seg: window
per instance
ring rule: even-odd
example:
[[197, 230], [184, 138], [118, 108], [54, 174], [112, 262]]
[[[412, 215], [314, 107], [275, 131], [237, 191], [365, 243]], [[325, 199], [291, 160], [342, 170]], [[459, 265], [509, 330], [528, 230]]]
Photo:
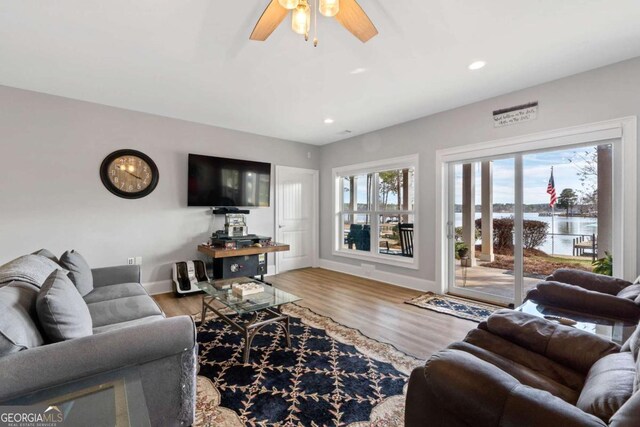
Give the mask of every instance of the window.
[[334, 255], [368, 259], [378, 262], [417, 268], [416, 260], [417, 246], [414, 236], [417, 228], [416, 219], [416, 197], [417, 155], [407, 157], [334, 169], [336, 196], [335, 240]]

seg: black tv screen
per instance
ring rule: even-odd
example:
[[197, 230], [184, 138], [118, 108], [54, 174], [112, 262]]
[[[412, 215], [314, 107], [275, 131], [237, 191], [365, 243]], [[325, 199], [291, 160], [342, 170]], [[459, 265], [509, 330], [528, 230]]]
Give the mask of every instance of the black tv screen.
[[270, 203], [270, 187], [271, 163], [266, 163], [199, 155], [189, 153], [188, 178], [188, 206], [225, 207], [268, 207]]

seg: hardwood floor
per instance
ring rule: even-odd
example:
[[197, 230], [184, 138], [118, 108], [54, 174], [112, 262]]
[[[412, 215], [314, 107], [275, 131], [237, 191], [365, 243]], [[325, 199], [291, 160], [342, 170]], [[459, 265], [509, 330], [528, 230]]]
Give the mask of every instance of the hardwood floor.
[[[318, 268], [307, 268], [270, 276], [266, 280], [281, 289], [303, 298], [298, 304], [352, 328], [356, 328], [369, 337], [392, 344], [401, 351], [425, 360], [432, 354], [454, 341], [462, 339], [468, 331], [476, 327], [476, 323], [405, 304], [403, 302], [422, 293], [420, 292], [367, 279]], [[168, 316], [198, 313], [201, 308], [201, 294], [179, 298], [170, 293], [153, 296]]]

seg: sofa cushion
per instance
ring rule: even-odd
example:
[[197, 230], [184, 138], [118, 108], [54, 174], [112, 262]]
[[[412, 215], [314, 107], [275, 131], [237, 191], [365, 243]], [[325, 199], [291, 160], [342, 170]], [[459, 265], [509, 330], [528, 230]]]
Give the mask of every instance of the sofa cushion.
[[586, 412], [596, 416], [607, 423], [611, 416], [620, 409], [633, 393], [633, 386], [636, 368], [632, 355], [628, 352], [624, 352], [605, 356], [593, 365], [587, 376], [584, 387], [577, 402], [576, 406]]
[[527, 313], [503, 309], [495, 312], [480, 327], [484, 327], [490, 332], [518, 345], [555, 361], [574, 370], [587, 374], [594, 363], [606, 355], [619, 352], [620, 346], [594, 334], [564, 325], [559, 325]]
[[39, 320], [43, 330], [50, 341], [57, 342], [92, 335], [92, 320], [87, 306], [78, 291], [68, 277], [61, 271], [57, 270], [52, 273], [39, 291], [36, 302], [36, 307]]
[[32, 253], [33, 255], [37, 255], [42, 256], [56, 263], [57, 264], [59, 264], [59, 260], [57, 256], [50, 251], [44, 248], [39, 250]]
[[636, 329], [623, 345], [620, 351], [623, 352], [631, 352], [633, 358], [636, 360], [638, 359], [638, 355], [640, 352], [640, 327], [637, 327]]
[[455, 342], [447, 348], [465, 351], [495, 366], [504, 372], [512, 376], [522, 384], [538, 389], [544, 390], [561, 399], [571, 404], [575, 404], [578, 398], [578, 392], [543, 375], [526, 366], [519, 364], [508, 358], [479, 347], [473, 345], [467, 342]]
[[618, 292], [617, 296], [621, 298], [624, 298], [635, 301], [640, 295], [640, 284], [633, 284], [623, 289], [619, 292]]
[[69, 271], [69, 277], [83, 297], [93, 290], [93, 276], [90, 267], [83, 256], [74, 250], [70, 251], [66, 251], [60, 258], [60, 265]]
[[611, 418], [609, 422], [609, 426], [636, 426], [639, 424], [640, 404], [640, 393], [634, 393], [620, 409]]
[[501, 356], [513, 362], [531, 369], [539, 375], [566, 386], [576, 391], [576, 401], [580, 390], [583, 388], [584, 384], [585, 375], [560, 364], [542, 355], [538, 354], [482, 329], [474, 329], [469, 332], [463, 341]]
[[95, 328], [107, 325], [124, 322], [154, 315], [162, 315], [162, 312], [152, 298], [147, 295], [140, 295], [92, 303], [88, 304], [89, 311]]
[[0, 288], [0, 332], [0, 357], [26, 349], [36, 347], [42, 345], [44, 341], [37, 325], [37, 317], [35, 308], [36, 304], [37, 291], [30, 285], [17, 282], [13, 282]]
[[128, 321], [106, 325], [94, 328], [93, 329], [93, 333], [96, 334], [111, 331], [128, 327], [136, 326], [147, 323], [153, 321], [165, 319], [165, 317], [161, 315], [153, 315]]
[[62, 267], [56, 263], [42, 256], [30, 254], [22, 256], [0, 266], [0, 286], [14, 281], [29, 284], [37, 291], [54, 270], [60, 270]]
[[558, 282], [548, 281], [544, 281], [539, 283], [527, 293], [527, 299], [533, 300], [550, 306], [561, 307], [566, 310], [570, 310], [619, 319], [636, 319], [640, 318], [640, 309], [633, 300], [617, 297], [619, 290], [612, 294], [589, 290], [579, 286]]
[[622, 279], [615, 278], [610, 276], [584, 271], [572, 269], [556, 269], [553, 273], [547, 280], [576, 285], [594, 291], [606, 293], [611, 295], [615, 295], [624, 288], [632, 284], [632, 283]]
[[117, 284], [98, 287], [93, 289], [91, 292], [84, 296], [84, 299], [87, 304], [133, 296], [148, 295], [141, 284], [137, 283], [123, 283], [121, 284]]
[[638, 390], [640, 390], [640, 358], [636, 359], [636, 371], [633, 386], [633, 393], [635, 394], [640, 394], [640, 393], [638, 393]]

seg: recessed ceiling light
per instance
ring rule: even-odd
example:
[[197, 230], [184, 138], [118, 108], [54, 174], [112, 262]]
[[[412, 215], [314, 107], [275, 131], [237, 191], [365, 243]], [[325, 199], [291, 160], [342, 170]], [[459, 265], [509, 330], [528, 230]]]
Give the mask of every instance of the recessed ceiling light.
[[469, 70], [477, 70], [483, 68], [486, 64], [486, 62], [484, 61], [479, 60], [472, 63], [468, 66]]
[[365, 72], [368, 70], [365, 68], [357, 68], [353, 70], [349, 73], [354, 75], [356, 74], [360, 74]]
[[332, 124], [334, 123], [334, 119], [330, 118], [326, 118], [324, 121], [325, 124]]

